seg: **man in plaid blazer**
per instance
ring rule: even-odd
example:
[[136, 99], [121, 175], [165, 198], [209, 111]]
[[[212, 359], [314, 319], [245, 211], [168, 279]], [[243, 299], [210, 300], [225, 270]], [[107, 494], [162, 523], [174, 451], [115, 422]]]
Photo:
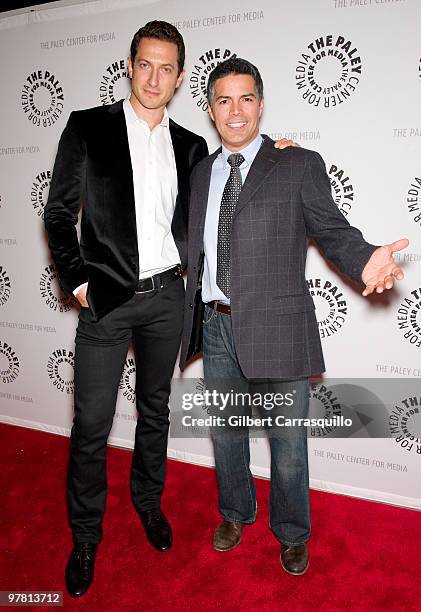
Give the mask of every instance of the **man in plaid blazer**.
[[[271, 414], [304, 419], [308, 410], [308, 378], [325, 370], [314, 305], [306, 285], [305, 268], [308, 239], [314, 239], [328, 259], [363, 288], [363, 296], [389, 288], [404, 275], [392, 258], [393, 252], [405, 248], [409, 241], [403, 239], [380, 248], [367, 243], [359, 230], [351, 226], [334, 204], [323, 160], [318, 153], [301, 148], [275, 149], [271, 138], [260, 136], [259, 123], [263, 107], [263, 84], [258, 70], [246, 60], [235, 58], [219, 64], [210, 75], [208, 85], [209, 113], [221, 138], [222, 148], [200, 162], [193, 171], [191, 183], [188, 252], [188, 277], [180, 368], [184, 369], [188, 360], [202, 350], [206, 385], [226, 390], [235, 381], [258, 393], [274, 392], [294, 400], [274, 408]], [[289, 574], [303, 574], [308, 568], [307, 540], [310, 534], [307, 440], [305, 427], [280, 427], [268, 423], [271, 460], [270, 527], [281, 545], [281, 565]], [[231, 432], [222, 427], [212, 431], [219, 492], [219, 510], [224, 520], [215, 531], [214, 548], [220, 551], [230, 550], [240, 543], [243, 526], [256, 520], [256, 500], [253, 480], [249, 466], [249, 443], [247, 427]]]

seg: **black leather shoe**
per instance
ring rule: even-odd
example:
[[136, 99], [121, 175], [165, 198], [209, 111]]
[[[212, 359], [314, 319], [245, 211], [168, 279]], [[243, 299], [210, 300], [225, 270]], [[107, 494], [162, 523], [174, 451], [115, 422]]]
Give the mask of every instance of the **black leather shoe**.
[[76, 597], [82, 596], [88, 589], [93, 579], [94, 573], [94, 566], [97, 547], [98, 545], [94, 543], [80, 543], [75, 545], [71, 554], [67, 565], [65, 574], [67, 590], [71, 596]]
[[307, 545], [305, 543], [293, 546], [282, 545], [281, 557], [280, 558], [283, 569], [288, 573], [294, 575], [302, 575], [307, 571], [309, 563]]
[[165, 551], [172, 547], [172, 531], [169, 523], [159, 508], [153, 509], [139, 512], [140, 517], [144, 527], [146, 535], [150, 543], [159, 551]]

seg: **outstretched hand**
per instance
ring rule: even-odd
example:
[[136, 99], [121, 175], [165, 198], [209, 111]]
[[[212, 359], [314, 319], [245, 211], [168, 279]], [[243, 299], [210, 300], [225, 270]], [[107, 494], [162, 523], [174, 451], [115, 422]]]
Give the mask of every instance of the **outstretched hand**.
[[366, 286], [361, 295], [367, 296], [375, 291], [380, 294], [386, 289], [390, 289], [393, 287], [395, 280], [400, 280], [404, 278], [403, 272], [395, 262], [393, 258], [393, 253], [401, 250], [407, 247], [410, 242], [406, 239], [400, 239], [390, 244], [377, 248], [373, 253], [363, 270], [362, 275], [362, 280]]

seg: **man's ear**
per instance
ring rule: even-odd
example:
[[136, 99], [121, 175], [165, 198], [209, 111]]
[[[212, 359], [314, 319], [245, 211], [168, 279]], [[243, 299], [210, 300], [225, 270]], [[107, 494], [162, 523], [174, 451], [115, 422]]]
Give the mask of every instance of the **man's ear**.
[[210, 105], [209, 105], [207, 110], [209, 115], [213, 122], [214, 121], [215, 121], [213, 113]]
[[182, 70], [182, 71], [178, 77], [177, 79], [175, 88], [177, 89], [181, 84], [184, 78], [185, 74], [185, 70]]
[[128, 75], [130, 79], [132, 79], [133, 73], [133, 66], [132, 64], [131, 57], [128, 57], [127, 63], [128, 71]]
[[264, 108], [264, 98], [262, 97], [260, 101], [259, 108], [259, 117], [261, 116]]

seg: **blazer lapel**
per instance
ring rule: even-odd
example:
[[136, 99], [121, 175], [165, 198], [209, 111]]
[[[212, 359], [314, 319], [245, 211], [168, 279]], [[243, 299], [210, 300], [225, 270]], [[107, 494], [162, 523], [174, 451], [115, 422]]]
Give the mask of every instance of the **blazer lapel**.
[[[118, 148], [119, 152], [123, 157], [121, 166], [125, 166], [128, 159], [130, 162], [130, 153], [127, 133], [127, 129], [123, 107], [123, 101], [121, 100], [107, 107], [110, 115], [109, 133], [106, 135], [109, 142], [112, 142], [113, 149]], [[132, 174], [131, 167], [131, 162], [128, 167], [130, 174]]]
[[273, 171], [279, 161], [279, 157], [275, 154], [274, 141], [268, 137], [264, 135], [264, 141], [254, 160], [248, 173], [241, 192], [239, 198], [234, 214], [235, 217], [247, 204], [253, 195], [267, 178], [269, 174]]
[[111, 164], [109, 168], [110, 180], [117, 183], [120, 187], [121, 193], [123, 197], [119, 200], [119, 207], [122, 214], [127, 214], [131, 222], [136, 228], [135, 205], [132, 164], [128, 138], [127, 129], [122, 100], [108, 106], [108, 119], [103, 137], [107, 139], [107, 143], [112, 143], [113, 151], [112, 157], [107, 154], [107, 147], [104, 146], [103, 154], [109, 164]]
[[172, 142], [174, 153], [176, 165], [178, 184], [178, 193], [184, 189], [183, 180], [186, 175], [186, 168], [188, 167], [187, 152], [185, 148], [183, 143], [183, 139], [177, 124], [170, 119], [169, 124], [170, 134]]

